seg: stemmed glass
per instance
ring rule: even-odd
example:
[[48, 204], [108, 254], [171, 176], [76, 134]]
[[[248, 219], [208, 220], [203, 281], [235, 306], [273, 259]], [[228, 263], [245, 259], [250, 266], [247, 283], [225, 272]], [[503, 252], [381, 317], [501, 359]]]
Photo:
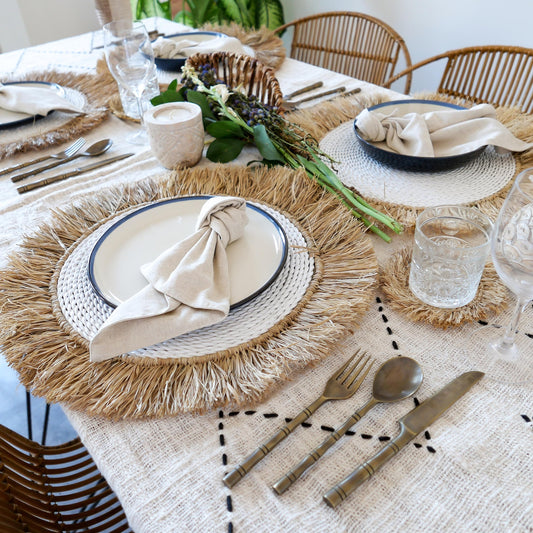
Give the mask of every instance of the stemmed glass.
[[479, 369], [485, 371], [488, 377], [503, 383], [520, 383], [533, 382], [533, 360], [532, 341], [522, 332], [517, 331], [522, 312], [529, 301], [533, 300], [533, 167], [519, 174], [502, 207], [493, 230], [491, 246], [491, 254], [496, 271], [506, 286], [515, 294], [517, 301], [509, 324], [503, 328], [492, 325], [485, 326], [477, 330], [474, 342], [478, 345], [472, 347], [486, 367]]
[[124, 19], [108, 23], [103, 27], [104, 33], [104, 47], [107, 64], [111, 73], [117, 82], [127, 88], [136, 98], [141, 124], [141, 129], [127, 140], [135, 144], [144, 144], [148, 142], [143, 122], [143, 105], [142, 96], [154, 68], [154, 56], [149, 36], [145, 26], [139, 22], [133, 23], [129, 20]]

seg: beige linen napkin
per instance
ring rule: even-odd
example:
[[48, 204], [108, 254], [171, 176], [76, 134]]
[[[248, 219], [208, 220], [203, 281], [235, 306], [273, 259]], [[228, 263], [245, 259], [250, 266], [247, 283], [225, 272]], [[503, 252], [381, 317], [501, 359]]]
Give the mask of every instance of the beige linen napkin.
[[514, 137], [496, 118], [495, 108], [488, 104], [481, 104], [465, 110], [448, 110], [429, 112], [421, 114], [413, 113], [398, 116], [395, 108], [389, 113], [383, 113], [378, 110], [370, 111], [366, 109], [357, 116], [356, 125], [362, 137], [370, 142], [383, 143], [390, 149], [400, 154], [424, 157], [443, 157], [467, 153], [483, 146], [492, 145], [512, 151], [523, 151], [533, 146]]
[[233, 197], [213, 197], [206, 202], [199, 215], [195, 233], [164, 252], [151, 263], [142, 266], [141, 271], [149, 284], [116, 308], [90, 343], [90, 361], [100, 361], [160, 342], [223, 320], [229, 312], [230, 292], [229, 273], [226, 246], [243, 235], [248, 220], [245, 200]]
[[158, 37], [152, 44], [155, 57], [173, 59], [183, 57], [188, 57], [198, 53], [212, 53], [222, 51], [255, 57], [255, 53], [251, 47], [243, 45], [239, 40], [233, 37], [217, 37], [199, 42], [192, 39], [185, 39], [177, 41], [168, 38]]
[[41, 115], [45, 116], [53, 110], [83, 114], [83, 110], [49, 88], [31, 86], [8, 85], [0, 84], [0, 108], [16, 112], [26, 113], [32, 115]]

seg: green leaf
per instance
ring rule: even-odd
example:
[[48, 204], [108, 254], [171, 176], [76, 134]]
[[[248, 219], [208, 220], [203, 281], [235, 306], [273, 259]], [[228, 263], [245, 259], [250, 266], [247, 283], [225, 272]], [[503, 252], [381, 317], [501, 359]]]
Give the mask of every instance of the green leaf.
[[163, 92], [151, 99], [151, 103], [155, 106], [171, 102], [179, 102], [186, 101], [185, 94], [185, 88], [181, 87], [179, 91], [176, 91], [177, 84], [177, 80], [173, 80], [169, 85], [166, 91]]
[[187, 90], [186, 95], [187, 101], [199, 105], [202, 111], [202, 115], [204, 119], [210, 119], [215, 120], [216, 118], [213, 112], [209, 106], [208, 100], [205, 94], [198, 91], [191, 90]]
[[269, 161], [277, 161], [285, 163], [284, 159], [273, 143], [269, 137], [265, 127], [262, 123], [254, 126], [253, 131], [255, 144], [261, 154], [263, 158]]
[[254, 27], [254, 21], [251, 17], [248, 9], [244, 0], [218, 0], [218, 2], [223, 8], [227, 17], [230, 22], [235, 22], [245, 28], [250, 28]]
[[280, 0], [263, 0], [258, 2], [254, 2], [257, 6], [257, 11], [255, 20], [257, 29], [265, 25], [269, 29], [274, 30], [276, 29], [284, 24], [284, 18], [283, 7]]
[[238, 157], [246, 143], [245, 140], [230, 138], [232, 139], [215, 139], [210, 145], [207, 151], [206, 155], [208, 159], [214, 162], [226, 163], [232, 161]]
[[216, 138], [236, 138], [243, 139], [245, 138], [245, 134], [242, 128], [237, 124], [229, 120], [222, 120], [220, 121], [214, 122], [208, 125], [206, 129], [209, 134]]

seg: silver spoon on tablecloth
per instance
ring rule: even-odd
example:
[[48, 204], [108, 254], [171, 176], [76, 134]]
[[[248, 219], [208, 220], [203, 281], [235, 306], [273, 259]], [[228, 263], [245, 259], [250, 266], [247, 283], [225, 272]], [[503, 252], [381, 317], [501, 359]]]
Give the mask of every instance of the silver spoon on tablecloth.
[[390, 359], [381, 366], [376, 373], [374, 379], [372, 397], [361, 409], [349, 417], [346, 421], [290, 471], [276, 482], [273, 486], [274, 491], [278, 494], [285, 492], [302, 474], [322, 457], [327, 450], [372, 408], [379, 403], [390, 403], [407, 398], [417, 391], [423, 379], [423, 375], [420, 365], [411, 358], [401, 356]]

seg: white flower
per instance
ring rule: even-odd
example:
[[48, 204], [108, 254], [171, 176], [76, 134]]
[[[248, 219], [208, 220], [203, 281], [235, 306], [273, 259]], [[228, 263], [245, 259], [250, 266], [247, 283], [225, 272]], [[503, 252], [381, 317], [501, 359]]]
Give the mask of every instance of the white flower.
[[218, 84], [214, 86], [213, 85], [212, 90], [219, 96], [222, 103], [226, 103], [227, 100], [231, 93], [230, 92], [225, 84]]

